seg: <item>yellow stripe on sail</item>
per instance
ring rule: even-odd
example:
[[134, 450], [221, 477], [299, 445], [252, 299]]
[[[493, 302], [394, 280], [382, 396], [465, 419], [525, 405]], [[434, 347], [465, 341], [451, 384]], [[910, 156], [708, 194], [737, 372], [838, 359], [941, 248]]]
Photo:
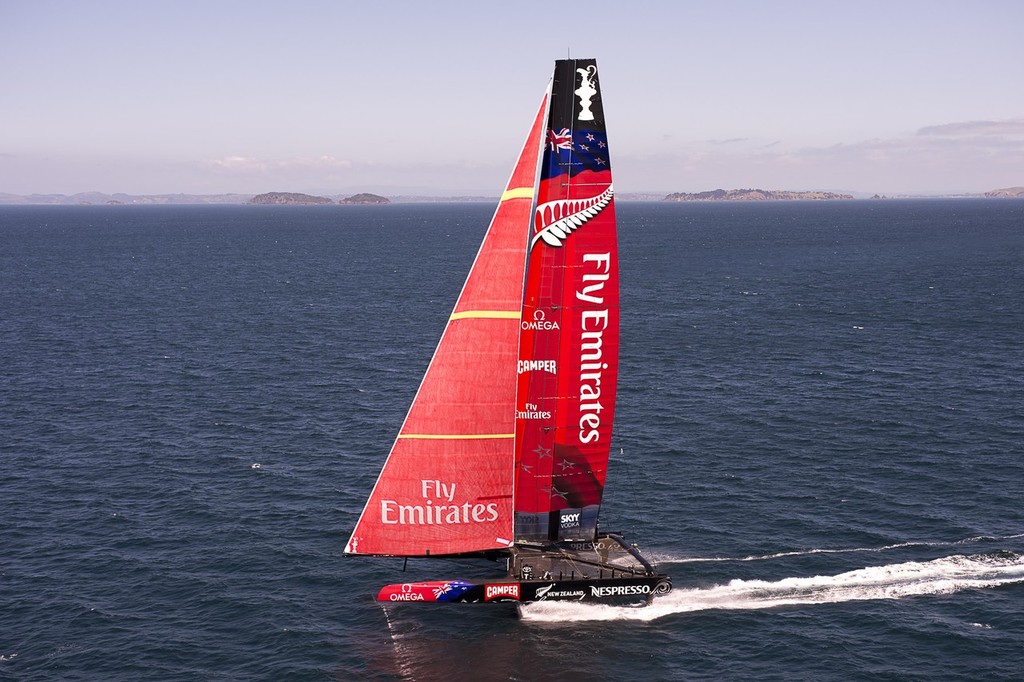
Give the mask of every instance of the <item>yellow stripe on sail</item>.
[[452, 313], [450, 320], [471, 318], [492, 319], [519, 319], [521, 315], [520, 311], [481, 310], [469, 310]]
[[491, 439], [508, 439], [516, 437], [514, 433], [508, 434], [398, 434], [399, 439], [449, 440], [468, 440]]
[[530, 187], [523, 187], [508, 189], [501, 196], [500, 201], [503, 202], [510, 199], [523, 198], [533, 199], [535, 190], [531, 185]]

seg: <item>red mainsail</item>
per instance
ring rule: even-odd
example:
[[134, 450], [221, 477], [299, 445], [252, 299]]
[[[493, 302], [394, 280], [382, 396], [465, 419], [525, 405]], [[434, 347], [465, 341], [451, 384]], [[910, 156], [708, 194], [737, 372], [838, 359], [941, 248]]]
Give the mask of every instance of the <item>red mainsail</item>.
[[618, 262], [612, 183], [605, 126], [595, 60], [559, 60], [555, 66], [525, 286], [517, 370], [515, 532], [516, 541], [592, 540], [595, 536], [610, 450], [618, 366], [619, 326]]
[[524, 247], [531, 218], [547, 101], [545, 97], [459, 298], [404, 423], [346, 548], [347, 553], [404, 556], [449, 555], [509, 547], [513, 541], [513, 476], [515, 457], [516, 372], [526, 254]]
[[610, 450], [618, 368], [619, 326], [618, 260], [611, 172], [596, 62], [592, 60], [559, 60], [546, 96], [462, 292], [395, 443], [345, 550], [350, 553], [407, 556], [463, 554], [510, 547], [515, 543], [594, 539]]

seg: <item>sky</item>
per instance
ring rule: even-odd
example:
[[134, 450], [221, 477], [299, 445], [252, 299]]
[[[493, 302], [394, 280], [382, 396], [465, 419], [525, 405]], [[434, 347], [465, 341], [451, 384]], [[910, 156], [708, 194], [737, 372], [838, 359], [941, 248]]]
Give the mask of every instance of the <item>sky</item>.
[[444, 0], [130, 1], [0, 0], [0, 193], [214, 194], [289, 191], [336, 195], [367, 191], [388, 195], [496, 195], [503, 189], [549, 79], [554, 60], [568, 56], [598, 58], [617, 193], [659, 193], [745, 187], [893, 194], [971, 193], [1024, 184], [1024, 3], [1020, 0], [785, 0], [506, 2]]

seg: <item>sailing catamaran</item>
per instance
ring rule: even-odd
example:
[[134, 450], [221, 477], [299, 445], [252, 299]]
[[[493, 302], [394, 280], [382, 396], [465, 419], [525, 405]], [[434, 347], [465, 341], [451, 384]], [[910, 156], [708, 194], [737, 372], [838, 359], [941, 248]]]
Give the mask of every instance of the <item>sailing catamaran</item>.
[[505, 557], [508, 575], [494, 580], [449, 580], [401, 583], [382, 587], [376, 599], [383, 601], [469, 602], [567, 600], [606, 601], [653, 596], [671, 591], [671, 581], [619, 535], [598, 531], [598, 516], [609, 458], [617, 378], [619, 335], [618, 265], [612, 181], [596, 61], [557, 60], [554, 75], [471, 270], [402, 427], [345, 549], [346, 553], [406, 557]]

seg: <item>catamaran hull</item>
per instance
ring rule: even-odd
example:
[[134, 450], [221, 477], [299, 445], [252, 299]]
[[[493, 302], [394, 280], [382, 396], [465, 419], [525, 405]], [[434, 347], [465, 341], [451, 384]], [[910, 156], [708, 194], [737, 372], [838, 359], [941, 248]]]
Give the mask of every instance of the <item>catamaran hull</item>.
[[568, 601], [615, 604], [650, 600], [659, 595], [667, 594], [672, 588], [671, 580], [667, 575], [658, 574], [649, 576], [621, 578], [559, 580], [541, 580], [465, 581], [459, 580], [414, 582], [388, 585], [382, 588], [377, 596], [377, 600], [383, 602], [435, 602], [458, 603]]
[[621, 604], [653, 599], [657, 595], [666, 594], [672, 589], [671, 578], [658, 572], [635, 545], [628, 544], [619, 533], [601, 533], [592, 540], [576, 540], [544, 545], [518, 544], [508, 550], [508, 574], [502, 578], [486, 581], [453, 580], [412, 582], [388, 585], [380, 590], [376, 600], [384, 602], [454, 602], [461, 603], [571, 601]]

